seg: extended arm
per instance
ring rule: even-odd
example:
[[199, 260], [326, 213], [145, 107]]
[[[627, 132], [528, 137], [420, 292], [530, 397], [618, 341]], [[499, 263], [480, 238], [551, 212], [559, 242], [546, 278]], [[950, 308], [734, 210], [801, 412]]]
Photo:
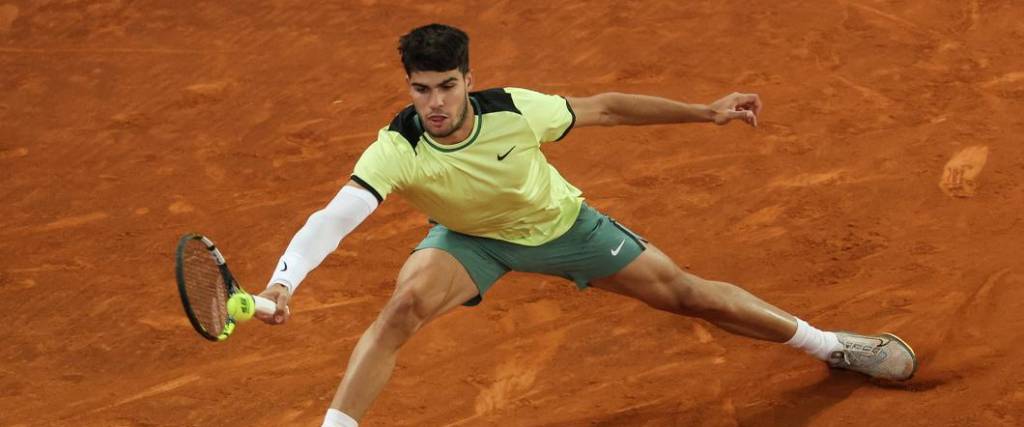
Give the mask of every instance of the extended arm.
[[762, 108], [760, 98], [755, 94], [732, 93], [709, 104], [690, 104], [652, 96], [609, 92], [587, 97], [566, 97], [576, 116], [575, 127], [599, 126], [665, 124], [703, 122], [712, 122], [723, 125], [734, 119], [740, 119], [753, 126], [757, 126], [757, 118]]
[[377, 199], [368, 191], [350, 180], [326, 207], [312, 214], [304, 225], [294, 236], [278, 264], [266, 290], [261, 295], [276, 301], [279, 309], [272, 318], [263, 318], [269, 323], [275, 324], [284, 322], [287, 317], [287, 303], [291, 295], [310, 271], [315, 268], [332, 252], [337, 249], [344, 237], [352, 231], [374, 211], [378, 205]]

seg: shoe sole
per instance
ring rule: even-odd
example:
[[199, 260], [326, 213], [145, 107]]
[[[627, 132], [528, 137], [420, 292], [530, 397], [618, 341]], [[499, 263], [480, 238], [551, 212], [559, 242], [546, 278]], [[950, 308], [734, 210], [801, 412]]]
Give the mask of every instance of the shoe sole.
[[917, 356], [916, 358], [916, 353], [910, 345], [902, 339], [894, 334], [886, 332], [881, 334], [881, 336], [884, 336], [896, 341], [905, 347], [909, 352], [912, 358], [913, 363], [913, 367], [911, 372], [909, 376], [901, 381], [911, 380], [917, 371], [919, 366]]

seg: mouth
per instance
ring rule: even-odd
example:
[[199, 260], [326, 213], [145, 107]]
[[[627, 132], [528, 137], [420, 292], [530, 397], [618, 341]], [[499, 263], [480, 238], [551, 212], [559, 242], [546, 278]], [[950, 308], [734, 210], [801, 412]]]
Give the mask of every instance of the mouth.
[[427, 122], [436, 127], [440, 127], [448, 119], [447, 115], [441, 114], [432, 114], [427, 116]]

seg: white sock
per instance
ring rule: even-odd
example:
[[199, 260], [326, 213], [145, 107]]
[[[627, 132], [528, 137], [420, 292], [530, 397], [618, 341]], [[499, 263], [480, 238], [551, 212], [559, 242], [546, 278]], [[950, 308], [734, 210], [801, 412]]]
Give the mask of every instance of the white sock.
[[797, 317], [797, 330], [794, 335], [786, 344], [795, 348], [803, 350], [809, 354], [823, 361], [828, 360], [829, 356], [832, 352], [842, 350], [843, 346], [838, 340], [837, 336], [832, 332], [824, 332], [810, 325]]
[[327, 411], [322, 427], [358, 427], [358, 422], [350, 416], [339, 410], [331, 408]]

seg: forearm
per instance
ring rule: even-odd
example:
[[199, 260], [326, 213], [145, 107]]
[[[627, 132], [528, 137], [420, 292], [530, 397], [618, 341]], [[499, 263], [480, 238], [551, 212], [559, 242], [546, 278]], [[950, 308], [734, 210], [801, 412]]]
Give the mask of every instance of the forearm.
[[601, 114], [601, 124], [605, 126], [628, 125], [673, 124], [678, 123], [713, 122], [713, 111], [705, 104], [690, 104], [659, 97], [611, 92], [596, 95], [600, 100], [599, 105], [603, 106]]
[[315, 268], [332, 252], [337, 249], [344, 237], [356, 228], [377, 206], [377, 201], [374, 196], [365, 190], [352, 187], [344, 187], [332, 201], [323, 209], [311, 215], [304, 226], [296, 233], [278, 264], [269, 284], [284, 284], [292, 293], [310, 271]]

